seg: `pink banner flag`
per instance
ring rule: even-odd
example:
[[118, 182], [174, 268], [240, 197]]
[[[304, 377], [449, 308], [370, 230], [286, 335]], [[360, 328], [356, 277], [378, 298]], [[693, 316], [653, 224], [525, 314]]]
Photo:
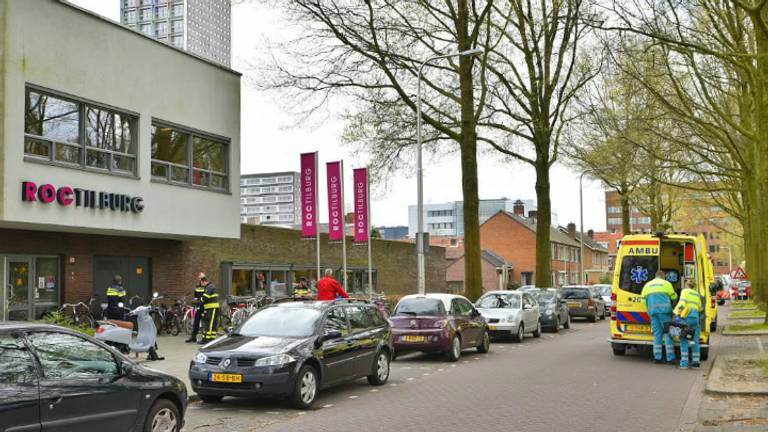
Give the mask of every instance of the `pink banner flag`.
[[355, 243], [367, 243], [369, 239], [369, 185], [368, 172], [367, 168], [359, 168], [353, 170], [354, 198], [354, 239]]
[[336, 241], [341, 242], [345, 236], [344, 229], [345, 225], [344, 220], [343, 191], [343, 161], [327, 162], [327, 177], [328, 199], [329, 221], [329, 241]]
[[304, 238], [315, 238], [318, 234], [318, 210], [317, 187], [317, 152], [301, 154], [301, 173], [300, 177], [302, 236]]

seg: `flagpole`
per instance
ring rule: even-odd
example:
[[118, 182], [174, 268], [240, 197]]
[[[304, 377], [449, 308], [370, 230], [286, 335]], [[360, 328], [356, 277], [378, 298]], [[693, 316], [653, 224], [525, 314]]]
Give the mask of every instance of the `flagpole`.
[[370, 181], [368, 169], [366, 167], [366, 191], [367, 227], [368, 243], [367, 241], [368, 264], [368, 293], [369, 297], [373, 294], [372, 275], [372, 243], [371, 236], [372, 226], [370, 205]]
[[342, 248], [343, 270], [343, 286], [345, 291], [349, 291], [349, 288], [347, 284], [347, 267], [346, 244], [346, 219], [344, 193], [344, 180], [343, 159], [340, 163], [340, 176], [339, 180], [340, 184], [341, 209], [342, 227]]

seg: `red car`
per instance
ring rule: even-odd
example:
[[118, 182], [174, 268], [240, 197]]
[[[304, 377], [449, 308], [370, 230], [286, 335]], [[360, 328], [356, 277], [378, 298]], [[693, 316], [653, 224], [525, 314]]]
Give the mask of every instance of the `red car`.
[[751, 298], [752, 296], [751, 282], [747, 280], [743, 281], [734, 282], [731, 287], [731, 298], [741, 300], [745, 300]]
[[427, 294], [404, 296], [397, 305], [391, 317], [393, 343], [396, 355], [411, 351], [434, 352], [443, 352], [449, 361], [457, 361], [463, 349], [476, 348], [479, 353], [487, 353], [490, 347], [490, 337], [486, 321], [469, 300], [462, 296], [447, 294]]
[[724, 304], [726, 300], [730, 299], [730, 294], [728, 290], [721, 290], [717, 292], [717, 301], [719, 305], [723, 305]]

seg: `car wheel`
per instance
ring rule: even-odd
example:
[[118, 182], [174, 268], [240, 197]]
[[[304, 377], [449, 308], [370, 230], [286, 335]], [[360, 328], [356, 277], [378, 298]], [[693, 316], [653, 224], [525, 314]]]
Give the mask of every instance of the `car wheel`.
[[717, 318], [711, 322], [710, 325], [710, 332], [716, 332], [717, 330]]
[[180, 430], [182, 423], [178, 408], [174, 403], [166, 399], [158, 399], [150, 409], [143, 428], [144, 432], [177, 432]]
[[588, 321], [592, 323], [596, 322], [597, 320], [597, 314], [595, 311], [594, 314], [592, 316], [588, 317]]
[[451, 346], [446, 353], [446, 357], [449, 361], [454, 362], [460, 358], [461, 354], [461, 341], [459, 336], [454, 336], [451, 342]]
[[484, 354], [488, 352], [490, 348], [490, 337], [488, 331], [486, 330], [483, 334], [481, 344], [477, 347], [477, 351]]
[[622, 344], [617, 344], [613, 343], [615, 344], [611, 344], [613, 353], [616, 356], [624, 356], [626, 353], [626, 345]]
[[523, 342], [524, 338], [524, 332], [525, 334], [523, 322], [521, 322], [518, 327], [518, 329], [517, 334], [513, 337], [514, 341], [519, 342], [517, 343]]
[[535, 338], [539, 338], [541, 335], [541, 323], [542, 322], [538, 321], [536, 330], [532, 333]]
[[709, 351], [709, 347], [701, 347], [700, 350], [700, 360], [703, 361], [707, 361], [708, 359]]
[[220, 403], [222, 401], [223, 397], [224, 396], [212, 395], [198, 395], [203, 403], [210, 404], [216, 403]]
[[554, 334], [559, 332], [560, 324], [561, 326], [559, 317], [557, 317], [556, 320], [555, 325], [553, 329]]
[[717, 301], [718, 305], [722, 305], [721, 306], [725, 304], [725, 300], [724, 299], [720, 299]]
[[600, 318], [601, 320], [605, 320], [606, 318], [606, 311], [604, 307], [602, 314]]
[[570, 314], [568, 314], [566, 318], [566, 322], [563, 324], [563, 328], [566, 329], [570, 329]]
[[311, 407], [316, 398], [318, 387], [317, 373], [313, 367], [305, 364], [300, 370], [291, 399], [293, 406], [299, 409], [307, 409]]
[[388, 353], [382, 350], [378, 354], [376, 363], [373, 366], [373, 373], [367, 377], [369, 384], [376, 386], [384, 385], [388, 380], [390, 373], [390, 359]]

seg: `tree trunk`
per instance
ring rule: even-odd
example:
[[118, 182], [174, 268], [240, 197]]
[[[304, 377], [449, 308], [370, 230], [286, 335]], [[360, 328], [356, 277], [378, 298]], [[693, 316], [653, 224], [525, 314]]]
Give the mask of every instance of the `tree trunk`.
[[551, 223], [551, 212], [550, 189], [549, 168], [548, 161], [543, 161], [537, 160], [536, 170], [537, 178], [535, 187], [537, 196], [536, 244], [536, 268], [535, 281], [537, 287], [548, 287], [553, 285], [551, 262], [552, 262], [550, 233]]
[[[482, 277], [480, 235], [479, 228], [479, 199], [477, 169], [477, 141], [474, 104], [474, 88], [472, 68], [473, 58], [469, 56], [459, 56], [459, 76], [461, 111], [461, 139], [460, 143], [461, 153], [464, 232], [464, 269], [465, 273], [464, 282], [466, 296], [473, 301], [483, 294]], [[469, 50], [471, 41], [469, 34], [469, 12], [467, 0], [459, 0], [458, 5], [457, 38], [459, 51]]]
[[754, 80], [754, 85], [756, 94], [754, 108], [754, 123], [756, 127], [756, 137], [750, 144], [752, 148], [752, 161], [753, 167], [750, 178], [752, 206], [747, 215], [750, 219], [750, 233], [753, 246], [753, 259], [749, 264], [753, 295], [764, 306], [768, 301], [768, 252], [765, 246], [768, 241], [768, 32], [764, 27], [764, 18], [765, 6], [760, 6], [763, 10], [758, 14], [751, 17], [754, 21], [757, 58], [757, 75]]
[[622, 213], [622, 225], [623, 235], [627, 235], [631, 234], [630, 215], [630, 206], [628, 193], [624, 192], [620, 192], [620, 196]]

